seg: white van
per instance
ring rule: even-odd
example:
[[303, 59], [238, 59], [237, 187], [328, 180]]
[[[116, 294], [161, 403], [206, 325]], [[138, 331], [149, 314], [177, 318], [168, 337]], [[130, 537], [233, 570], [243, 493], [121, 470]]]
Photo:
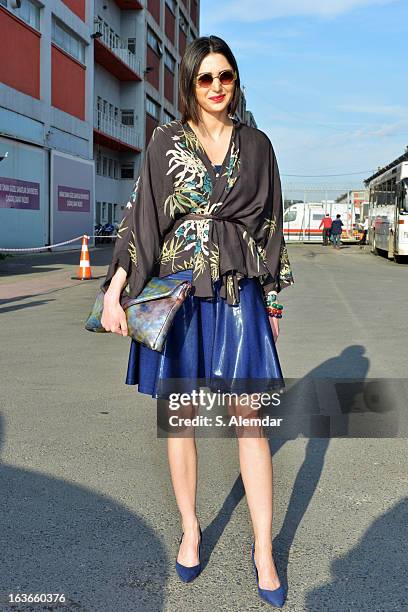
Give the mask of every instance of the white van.
[[313, 203], [298, 203], [290, 205], [284, 212], [283, 221], [283, 226], [284, 236], [286, 241], [307, 241], [322, 242], [322, 228], [319, 228], [321, 221], [328, 212], [333, 221], [339, 213], [344, 224], [341, 240], [355, 240], [354, 232], [355, 218], [354, 205], [349, 203], [337, 203], [333, 201], [326, 202]]

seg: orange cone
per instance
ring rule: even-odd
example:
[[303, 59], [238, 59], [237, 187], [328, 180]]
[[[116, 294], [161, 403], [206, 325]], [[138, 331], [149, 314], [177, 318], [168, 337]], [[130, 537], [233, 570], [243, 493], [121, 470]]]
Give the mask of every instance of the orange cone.
[[92, 279], [92, 275], [90, 263], [90, 258], [88, 248], [88, 236], [84, 234], [82, 241], [80, 260], [77, 278], [81, 280], [87, 280]]

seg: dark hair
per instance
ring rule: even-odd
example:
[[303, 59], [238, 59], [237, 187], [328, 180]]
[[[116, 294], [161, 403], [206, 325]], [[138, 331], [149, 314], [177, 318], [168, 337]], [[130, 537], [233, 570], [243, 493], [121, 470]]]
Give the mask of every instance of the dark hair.
[[188, 45], [183, 56], [180, 66], [179, 77], [179, 89], [180, 107], [183, 123], [190, 119], [197, 125], [200, 120], [198, 105], [195, 90], [195, 84], [194, 79], [197, 74], [202, 61], [210, 53], [219, 53], [225, 56], [225, 57], [237, 74], [237, 78], [235, 81], [234, 95], [228, 107], [228, 113], [233, 116], [239, 104], [241, 95], [239, 71], [236, 60], [230, 48], [224, 40], [216, 36], [206, 36], [197, 38]]
[[340, 216], [342, 215], [338, 214], [337, 213], [336, 218], [340, 218]]

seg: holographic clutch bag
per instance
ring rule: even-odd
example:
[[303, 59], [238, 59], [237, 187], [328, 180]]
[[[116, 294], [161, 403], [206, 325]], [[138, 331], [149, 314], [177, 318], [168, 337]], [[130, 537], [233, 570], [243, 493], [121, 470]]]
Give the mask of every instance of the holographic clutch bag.
[[[153, 277], [146, 285], [140, 294], [134, 299], [122, 292], [120, 299], [120, 303], [126, 315], [128, 329], [128, 333], [132, 338], [153, 350], [161, 352], [169, 330], [178, 310], [191, 291], [192, 283], [186, 280], [170, 279]], [[85, 325], [86, 330], [94, 332], [107, 332], [101, 323], [105, 293], [101, 289], [97, 295], [94, 305]]]

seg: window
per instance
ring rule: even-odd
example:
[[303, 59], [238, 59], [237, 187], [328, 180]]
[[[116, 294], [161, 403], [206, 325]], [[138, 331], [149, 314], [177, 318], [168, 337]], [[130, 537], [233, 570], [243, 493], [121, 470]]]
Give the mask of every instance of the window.
[[314, 213], [312, 216], [312, 220], [314, 220], [314, 221], [323, 219], [325, 215], [321, 213]]
[[113, 206], [113, 223], [120, 223], [121, 219], [120, 217], [121, 215], [121, 208], [119, 204], [118, 203], [114, 203]]
[[164, 63], [165, 61], [165, 65], [174, 75], [175, 69], [176, 61], [168, 51], [166, 48], [165, 52]]
[[82, 63], [85, 64], [85, 43], [64, 25], [56, 19], [54, 17], [52, 24], [52, 40], [53, 42]]
[[121, 118], [122, 124], [130, 126], [134, 126], [134, 110], [122, 110], [121, 113]]
[[118, 107], [104, 99], [101, 96], [97, 96], [97, 101], [96, 106], [96, 110], [104, 114], [108, 117], [113, 121], [119, 122], [119, 118], [120, 114]]
[[163, 122], [166, 123], [170, 123], [170, 122], [175, 120], [175, 118], [169, 113], [165, 110], [164, 109], [163, 116]]
[[99, 221], [103, 224], [107, 222], [107, 204], [106, 202], [102, 202], [101, 211], [101, 221]]
[[166, 4], [170, 9], [173, 13], [174, 15], [176, 12], [176, 1], [174, 0], [166, 0]]
[[109, 177], [114, 179], [118, 179], [120, 174], [119, 161], [113, 158], [103, 156], [98, 152], [96, 159], [96, 174], [103, 176]]
[[121, 178], [124, 179], [133, 179], [134, 177], [134, 166], [133, 162], [129, 163], [123, 164], [121, 166]]
[[[21, 7], [16, 9], [16, 14], [23, 20], [35, 29], [40, 30], [40, 6], [30, 0], [25, 0], [21, 3]], [[8, 6], [6, 1], [1, 3], [5, 6]]]
[[188, 22], [185, 16], [180, 12], [180, 21], [179, 19], [180, 28], [183, 32], [187, 34], [188, 28]]
[[158, 38], [150, 28], [148, 28], [147, 33], [147, 43], [160, 57], [163, 53], [163, 49], [161, 41]]
[[160, 119], [160, 105], [155, 102], [155, 101], [148, 97], [146, 99], [146, 111], [153, 117], [158, 120]]
[[0, 5], [2, 5], [6, 7], [7, 7], [7, 0], [0, 0]]
[[287, 222], [291, 222], [295, 220], [297, 215], [297, 211], [295, 210], [291, 210], [293, 211], [287, 211], [284, 216], [284, 221]]
[[129, 51], [134, 54], [136, 53], [136, 38], [128, 38], [127, 46]]

